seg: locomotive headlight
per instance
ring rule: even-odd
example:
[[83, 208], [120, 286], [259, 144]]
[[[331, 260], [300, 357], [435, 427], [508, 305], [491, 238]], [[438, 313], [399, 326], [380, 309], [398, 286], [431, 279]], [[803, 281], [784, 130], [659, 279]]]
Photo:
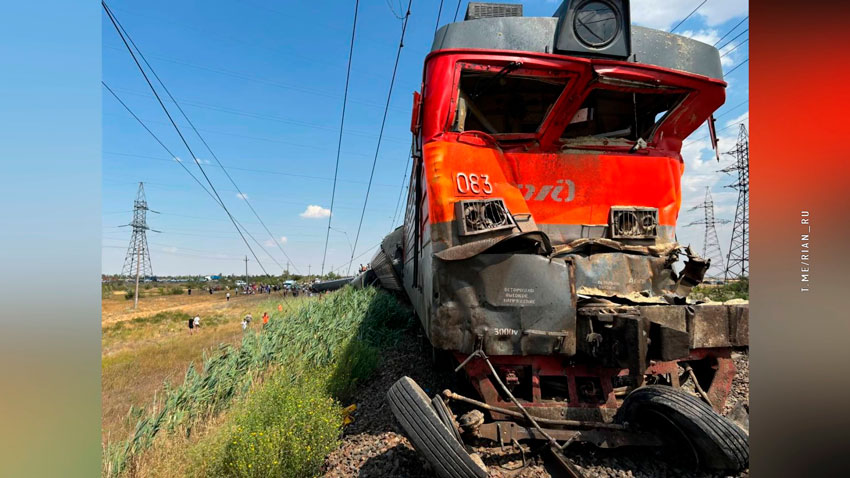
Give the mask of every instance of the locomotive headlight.
[[658, 210], [653, 208], [614, 206], [611, 210], [609, 222], [610, 234], [613, 239], [648, 239], [657, 237], [658, 214]]
[[619, 32], [621, 19], [615, 7], [606, 1], [593, 0], [580, 5], [576, 10], [573, 19], [573, 26], [576, 37], [584, 44], [591, 47], [602, 47], [614, 40]]
[[456, 202], [456, 215], [458, 226], [458, 234], [462, 236], [471, 235], [515, 227], [515, 223], [502, 198], [487, 198], [489, 199], [463, 200]]

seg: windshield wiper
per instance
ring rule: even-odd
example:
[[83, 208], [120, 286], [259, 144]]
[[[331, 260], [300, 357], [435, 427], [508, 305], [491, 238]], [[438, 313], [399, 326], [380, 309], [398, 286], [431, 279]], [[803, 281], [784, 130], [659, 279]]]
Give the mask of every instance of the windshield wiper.
[[478, 97], [489, 89], [493, 82], [507, 75], [520, 67], [524, 64], [518, 61], [514, 61], [509, 63], [504, 67], [495, 75], [485, 80], [482, 88], [482, 81], [477, 82], [475, 88], [471, 94], [469, 95], [470, 99], [477, 99]]

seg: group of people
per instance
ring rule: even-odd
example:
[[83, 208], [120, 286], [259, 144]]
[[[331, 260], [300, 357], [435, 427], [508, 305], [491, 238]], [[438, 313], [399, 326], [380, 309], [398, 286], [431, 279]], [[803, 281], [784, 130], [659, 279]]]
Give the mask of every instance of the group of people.
[[274, 291], [280, 290], [280, 287], [278, 285], [262, 284], [249, 284], [242, 287], [242, 293], [247, 295], [256, 294], [261, 294], [263, 293], [270, 294]]
[[[207, 289], [209, 294], [211, 295], [215, 292], [214, 291], [213, 287], [208, 287]], [[192, 287], [188, 287], [187, 290], [187, 295], [192, 295]]]
[[[253, 320], [252, 314], [248, 313], [242, 320], [241, 324], [243, 331], [247, 329], [250, 325]], [[263, 312], [262, 321], [264, 328], [269, 323], [270, 318], [267, 312]]]
[[[194, 333], [194, 330], [201, 327], [201, 320], [198, 314], [193, 318], [188, 319], [188, 327], [190, 335]], [[242, 320], [241, 324], [243, 331], [247, 329], [250, 325], [253, 320], [252, 314], [248, 313]], [[264, 327], [269, 323], [270, 317], [268, 313], [264, 312], [261, 319]]]
[[194, 333], [194, 329], [196, 328], [200, 328], [200, 318], [197, 314], [194, 318], [190, 318], [188, 321], [188, 326], [190, 335]]

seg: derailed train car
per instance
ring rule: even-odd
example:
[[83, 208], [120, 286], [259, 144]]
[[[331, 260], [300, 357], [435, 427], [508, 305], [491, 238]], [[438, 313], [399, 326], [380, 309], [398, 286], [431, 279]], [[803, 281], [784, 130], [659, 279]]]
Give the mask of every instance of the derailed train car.
[[[449, 391], [430, 399], [409, 377], [399, 380], [387, 394], [392, 410], [414, 444], [442, 477], [486, 476], [486, 466], [464, 446], [464, 440], [489, 439], [500, 443], [546, 439], [557, 457], [574, 475], [578, 472], [559, 451], [575, 440], [603, 446], [659, 445], [672, 440], [700, 466], [733, 472], [748, 466], [748, 434], [721, 415], [735, 371], [731, 350], [748, 345], [748, 305], [690, 304], [685, 297], [700, 282], [710, 264], [677, 242], [675, 227], [681, 203], [682, 142], [723, 104], [726, 90], [717, 48], [674, 34], [630, 25], [628, 0], [566, 0], [552, 17], [522, 17], [521, 6], [470, 3], [465, 21], [442, 26], [425, 61], [421, 94], [415, 93], [411, 128], [414, 136], [413, 164], [404, 224], [385, 238], [370, 270], [382, 286], [408, 296], [433, 347], [452, 353], [480, 396], [472, 399]], [[703, 400], [678, 390], [689, 379]], [[468, 412], [456, 415], [448, 405], [459, 405]]]

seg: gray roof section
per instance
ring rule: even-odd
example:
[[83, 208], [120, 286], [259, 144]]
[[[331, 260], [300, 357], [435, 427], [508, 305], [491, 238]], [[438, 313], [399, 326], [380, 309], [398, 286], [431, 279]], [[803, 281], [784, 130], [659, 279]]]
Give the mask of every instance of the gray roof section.
[[[447, 24], [437, 31], [431, 50], [435, 51], [443, 49], [472, 49], [505, 50], [548, 53], [553, 53], [558, 17], [503, 17], [501, 18], [487, 18]], [[723, 78], [722, 69], [718, 50], [712, 46], [686, 37], [653, 29], [632, 25], [631, 30], [632, 55], [629, 60], [719, 79]], [[586, 57], [591, 55], [579, 53], [567, 53], [568, 56]]]

